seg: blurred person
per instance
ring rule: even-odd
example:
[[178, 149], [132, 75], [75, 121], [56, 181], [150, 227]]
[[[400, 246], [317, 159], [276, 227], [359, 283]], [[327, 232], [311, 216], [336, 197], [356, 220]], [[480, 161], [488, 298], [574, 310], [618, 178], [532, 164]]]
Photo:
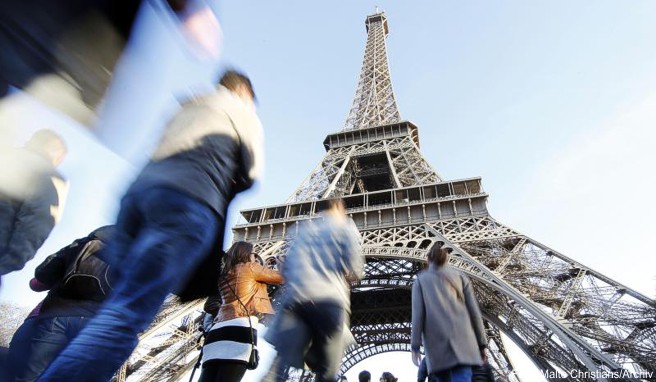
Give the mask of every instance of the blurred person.
[[397, 378], [390, 372], [383, 372], [379, 380], [381, 382], [397, 382], [398, 378]]
[[365, 369], [358, 374], [358, 378], [359, 382], [370, 382], [371, 380], [371, 373]]
[[4, 148], [0, 154], [0, 276], [23, 268], [27, 262], [33, 258], [60, 218], [67, 188], [67, 184], [56, 169], [65, 158], [67, 151], [66, 145], [60, 136], [51, 130], [44, 129], [35, 132], [22, 149]]
[[14, 381], [19, 382], [35, 381], [62, 349], [69, 343], [96, 312], [111, 290], [113, 279], [108, 264], [98, 257], [98, 253], [110, 239], [114, 226], [104, 226], [77, 240], [46, 258], [35, 270], [35, 276], [30, 282], [30, 288], [37, 292], [49, 290], [48, 294], [31, 315], [30, 321], [26, 320], [12, 340], [9, 357], [14, 367]]
[[412, 359], [415, 366], [420, 366], [421, 355], [419, 347], [424, 346], [427, 369], [431, 378], [435, 378], [439, 382], [472, 382], [472, 366], [484, 363], [487, 343], [480, 311], [469, 278], [457, 270], [447, 265], [449, 253], [448, 249], [442, 247], [441, 243], [436, 243], [429, 249], [428, 256], [429, 268], [420, 272], [417, 276], [412, 289], [412, 322], [411, 339]]
[[[115, 66], [134, 30], [134, 26], [143, 0], [3, 0], [0, 6], [0, 49], [3, 53], [0, 57], [0, 97], [7, 95], [11, 87], [22, 89], [46, 104], [84, 123], [89, 123], [95, 110], [100, 103], [111, 80]], [[218, 57], [220, 26], [209, 6], [202, 0], [159, 0], [150, 2], [159, 10], [161, 17], [175, 19], [182, 35], [189, 41], [193, 51], [198, 52], [201, 56]]]
[[230, 70], [223, 75], [215, 92], [189, 100], [167, 125], [157, 150], [123, 197], [117, 219], [115, 236], [102, 255], [121, 273], [113, 292], [98, 313], [43, 374], [39, 381], [108, 381], [129, 356], [138, 343], [138, 333], [144, 330], [153, 319], [168, 294], [175, 291], [184, 301], [218, 294], [219, 271], [228, 205], [237, 193], [250, 188], [259, 175], [262, 159], [262, 128], [254, 106], [254, 93], [250, 80], [243, 74]]
[[253, 245], [246, 242], [240, 241], [233, 244], [225, 256], [221, 280], [219, 284], [222, 303], [214, 320], [214, 324], [208, 333], [202, 351], [202, 371], [199, 382], [239, 382], [243, 377], [247, 369], [247, 364], [253, 350], [257, 344], [257, 331], [253, 328], [258, 322], [258, 316], [274, 313], [267, 291], [267, 284], [279, 284], [283, 282], [282, 275], [278, 271], [267, 268], [257, 262], [253, 253]]
[[350, 312], [350, 295], [349, 282], [359, 279], [363, 276], [364, 258], [361, 252], [360, 237], [354, 223], [346, 216], [344, 202], [338, 199], [326, 200], [327, 209], [322, 213], [322, 218], [305, 222], [287, 253], [282, 269], [286, 290], [282, 298], [282, 306], [266, 336], [278, 352], [269, 374], [275, 374], [277, 382], [282, 382], [289, 367], [303, 368], [305, 364], [316, 373], [317, 382], [335, 382], [346, 344], [346, 337]]
[[30, 353], [31, 340], [34, 330], [35, 323], [41, 306], [43, 303], [43, 299], [33, 308], [20, 326], [15, 331], [11, 339], [5, 355], [4, 364], [0, 371], [0, 382], [13, 382], [16, 372], [25, 369], [28, 356]]

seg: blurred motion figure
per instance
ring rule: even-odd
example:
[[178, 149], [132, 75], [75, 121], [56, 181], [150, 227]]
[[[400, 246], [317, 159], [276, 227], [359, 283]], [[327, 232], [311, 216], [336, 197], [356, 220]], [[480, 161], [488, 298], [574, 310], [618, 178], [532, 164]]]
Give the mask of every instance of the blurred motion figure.
[[254, 92], [249, 78], [235, 71], [227, 71], [223, 76], [216, 91], [193, 99], [186, 103], [167, 125], [160, 143], [152, 159], [145, 167], [123, 197], [117, 219], [115, 235], [102, 256], [121, 273], [113, 292], [98, 313], [43, 374], [40, 381], [107, 381], [129, 356], [138, 343], [138, 333], [144, 330], [153, 319], [168, 294], [175, 291], [184, 301], [217, 294], [221, 254], [228, 205], [236, 194], [250, 187], [259, 175], [262, 159], [262, 128], [254, 106]]
[[0, 152], [0, 276], [23, 268], [26, 263], [33, 258], [60, 218], [67, 188], [66, 182], [56, 169], [66, 156], [67, 148], [61, 137], [51, 130], [44, 129], [34, 133], [22, 149], [4, 147]]
[[[0, 98], [5, 97], [11, 87], [23, 90], [48, 105], [86, 124], [90, 122], [112, 79], [115, 68], [128, 42], [135, 33], [135, 26], [143, 0], [3, 0], [0, 5]], [[160, 17], [174, 20], [180, 33], [204, 56], [218, 57], [218, 41], [220, 37], [220, 26], [214, 14], [204, 0], [150, 0], [152, 6], [158, 10]]]
[[[110, 239], [114, 226], [105, 226], [95, 230], [85, 237], [77, 240], [46, 258], [35, 270], [35, 276], [30, 282], [30, 288], [38, 292], [49, 290], [48, 295], [18, 330], [11, 343], [9, 354], [9, 365], [14, 367], [15, 382], [28, 382], [35, 381], [62, 349], [68, 344], [95, 313], [111, 291], [115, 273], [110, 270], [109, 265], [98, 256], [99, 252]], [[25, 331], [26, 326], [29, 334], [19, 334]]]
[[362, 278], [364, 269], [364, 257], [361, 251], [361, 240], [355, 224], [346, 216], [344, 202], [340, 199], [325, 200], [327, 207], [320, 218], [305, 222], [291, 246], [282, 269], [286, 290], [282, 298], [282, 306], [266, 336], [267, 340], [277, 349], [278, 355], [268, 374], [275, 374], [276, 382], [283, 382], [286, 378], [286, 370], [290, 367], [303, 368], [305, 364], [316, 373], [318, 382], [334, 382], [346, 347], [347, 336], [351, 336], [348, 327], [350, 311], [350, 282]]

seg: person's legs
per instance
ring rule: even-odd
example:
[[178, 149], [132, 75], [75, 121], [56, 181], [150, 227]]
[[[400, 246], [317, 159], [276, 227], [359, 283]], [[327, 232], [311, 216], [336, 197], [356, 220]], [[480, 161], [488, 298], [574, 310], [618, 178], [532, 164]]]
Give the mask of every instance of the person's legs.
[[265, 337], [276, 349], [277, 355], [270, 366], [267, 374], [263, 377], [262, 382], [286, 382], [288, 375], [289, 367], [303, 368], [305, 355], [310, 345], [311, 337], [310, 329], [308, 326], [295, 311], [295, 305], [283, 307], [277, 314]]
[[452, 382], [451, 375], [451, 369], [431, 374], [436, 382]]
[[311, 332], [309, 327], [296, 312], [294, 306], [281, 309], [277, 314], [274, 325], [270, 330], [276, 332], [270, 339], [277, 351], [277, 356], [281, 364], [298, 368], [302, 368], [304, 364], [305, 353], [309, 347], [311, 339]]
[[470, 366], [457, 366], [450, 369], [431, 374], [435, 377], [434, 381], [441, 382], [472, 382], [472, 370]]
[[298, 306], [297, 311], [299, 315], [310, 328], [312, 335], [312, 345], [306, 355], [306, 361], [308, 365], [316, 374], [318, 382], [331, 382], [335, 381], [343, 355], [344, 347], [343, 331], [345, 310], [338, 304], [333, 302], [320, 302], [318, 303], [304, 303]]
[[243, 377], [247, 369], [245, 364], [233, 362], [211, 361], [213, 362], [207, 362], [202, 368], [202, 372], [198, 382], [239, 382]]
[[243, 377], [247, 369], [245, 364], [241, 363], [231, 362], [216, 362], [216, 375], [215, 379], [210, 382], [239, 382]]
[[5, 373], [8, 381], [13, 381], [14, 375], [21, 375], [25, 370], [30, 352], [30, 341], [33, 335], [37, 319], [33, 317], [25, 320], [16, 331], [13, 336], [10, 343], [8, 352], [5, 361], [6, 369]]
[[451, 378], [452, 382], [471, 382], [472, 378], [472, 370], [470, 366], [457, 366], [451, 370]]
[[30, 353], [26, 361], [26, 366], [23, 373], [17, 374], [15, 380], [17, 382], [30, 382], [35, 381], [62, 350], [75, 336], [81, 329], [84, 325], [87, 319], [82, 317], [53, 317], [49, 318], [37, 319], [34, 329], [34, 333], [30, 340]]
[[217, 368], [218, 370], [218, 365], [213, 362], [206, 362], [206, 364], [201, 367], [201, 373], [199, 378], [197, 382], [213, 382], [216, 380], [218, 373]]
[[137, 210], [141, 220], [135, 239], [128, 248], [121, 266], [122, 274], [111, 295], [97, 314], [87, 326], [48, 368], [39, 381], [70, 381], [103, 382], [108, 381], [137, 345], [139, 332], [143, 331], [153, 319], [168, 294], [182, 284], [211, 248], [217, 234], [218, 219], [212, 210], [204, 204], [177, 191], [155, 188], [126, 197], [123, 207]]

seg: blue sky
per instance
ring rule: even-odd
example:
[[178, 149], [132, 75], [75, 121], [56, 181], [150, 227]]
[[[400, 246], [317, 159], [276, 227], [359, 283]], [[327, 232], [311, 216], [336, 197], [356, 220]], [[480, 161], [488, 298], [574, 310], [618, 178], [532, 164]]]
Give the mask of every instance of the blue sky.
[[[419, 128], [422, 153], [445, 180], [480, 176], [490, 197], [488, 208], [496, 219], [570, 257], [653, 298], [656, 290], [652, 241], [656, 206], [650, 199], [656, 183], [652, 174], [656, 159], [656, 1], [552, 1], [548, 2], [504, 1], [353, 1], [221, 2], [217, 8], [225, 35], [221, 65], [239, 67], [251, 76], [259, 101], [258, 110], [266, 132], [267, 167], [263, 181], [235, 202], [230, 219], [236, 222], [238, 209], [283, 203], [324, 155], [322, 142], [327, 134], [342, 130], [358, 80], [366, 36], [364, 20], [378, 6], [387, 13], [390, 29], [387, 44], [393, 85], [402, 118], [413, 121]], [[117, 90], [112, 104], [118, 111], [102, 127], [104, 142], [139, 164], [166, 116], [173, 112], [173, 98], [209, 81], [214, 65], [193, 62], [174, 34], [162, 32], [164, 25], [149, 25], [158, 32], [144, 32], [136, 48], [136, 59], [124, 61], [127, 89]], [[22, 135], [47, 123], [64, 132], [73, 145], [62, 170], [71, 181], [71, 196], [62, 223], [23, 273], [4, 278], [0, 298], [31, 306], [43, 296], [28, 291], [26, 283], [34, 267], [49, 253], [113, 218], [116, 201], [133, 168], [65, 117], [45, 111], [25, 99], [11, 117], [27, 125]], [[403, 375], [399, 382], [413, 381], [414, 376]], [[383, 371], [371, 370], [375, 378]], [[394, 356], [409, 360], [409, 354]]]

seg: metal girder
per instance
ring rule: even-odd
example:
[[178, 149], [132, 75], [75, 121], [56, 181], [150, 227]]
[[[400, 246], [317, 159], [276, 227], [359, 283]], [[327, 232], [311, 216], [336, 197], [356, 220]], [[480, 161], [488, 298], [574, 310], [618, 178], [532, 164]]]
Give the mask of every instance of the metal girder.
[[514, 367], [510, 358], [507, 353], [504, 343], [501, 336], [501, 332], [498, 328], [494, 326], [488, 321], [484, 319], [484, 324], [486, 329], [486, 333], [488, 337], [488, 352], [492, 358], [489, 361], [497, 373], [504, 377], [506, 381], [518, 382], [519, 378], [515, 372]]
[[189, 354], [197, 348], [201, 334], [198, 330], [202, 307], [204, 301], [198, 300], [189, 303], [181, 304], [175, 296], [170, 296], [165, 303], [149, 328], [140, 335], [140, 342], [130, 358], [122, 367], [113, 379], [114, 382], [135, 381], [168, 381], [172, 382], [178, 380], [175, 376], [182, 369], [189, 367], [189, 363], [193, 363], [196, 359], [188, 360]]
[[394, 188], [397, 182], [400, 188], [440, 182], [441, 178], [425, 159], [411, 136], [406, 134], [405, 136], [389, 138], [382, 141], [373, 141], [334, 148], [330, 148], [319, 164], [286, 201], [286, 203], [320, 199], [335, 196], [343, 196], [367, 191], [363, 185], [356, 187], [361, 178], [362, 171], [358, 159], [375, 154], [382, 154], [386, 157], [384, 165], [389, 169], [390, 176], [393, 181], [389, 188]]

